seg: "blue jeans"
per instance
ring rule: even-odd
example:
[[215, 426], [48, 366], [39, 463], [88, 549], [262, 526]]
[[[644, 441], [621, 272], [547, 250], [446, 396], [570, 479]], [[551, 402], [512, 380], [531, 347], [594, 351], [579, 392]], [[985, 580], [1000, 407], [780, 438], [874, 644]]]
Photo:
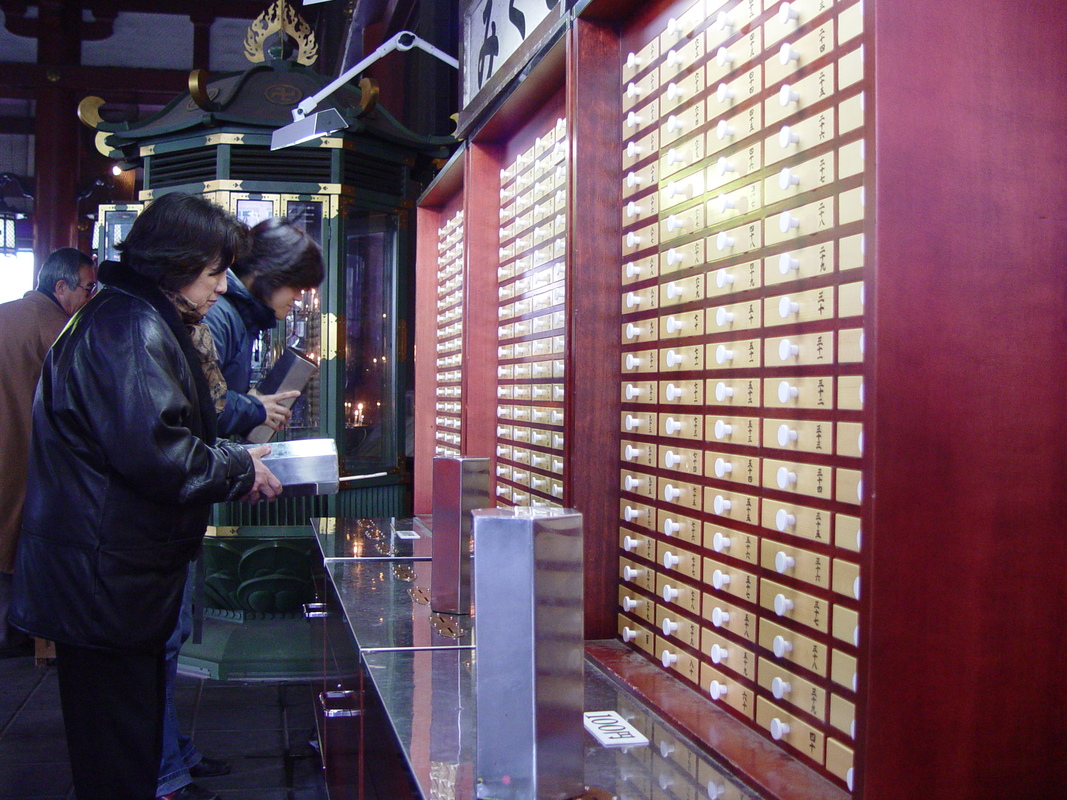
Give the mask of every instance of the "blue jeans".
[[175, 686], [177, 675], [179, 650], [192, 633], [192, 605], [195, 571], [190, 563], [181, 608], [175, 628], [165, 646], [164, 656], [165, 684], [165, 695], [163, 719], [163, 750], [156, 795], [161, 796], [175, 791], [192, 782], [188, 769], [201, 761], [202, 756], [190, 739], [180, 732], [175, 701]]

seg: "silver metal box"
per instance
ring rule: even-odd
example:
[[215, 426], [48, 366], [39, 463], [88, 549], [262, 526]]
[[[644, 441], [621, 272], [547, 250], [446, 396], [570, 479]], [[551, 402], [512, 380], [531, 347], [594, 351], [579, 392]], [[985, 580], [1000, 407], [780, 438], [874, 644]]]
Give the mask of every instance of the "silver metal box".
[[271, 442], [271, 452], [261, 460], [280, 481], [284, 488], [282, 496], [331, 494], [339, 490], [339, 476], [338, 457], [335, 440], [328, 438]]
[[475, 641], [476, 645], [477, 797], [498, 800], [559, 800], [576, 797], [584, 792], [583, 674], [584, 638], [582, 515], [571, 509], [500, 508], [473, 512]]
[[471, 511], [491, 506], [489, 491], [490, 462], [488, 458], [461, 457], [437, 457], [433, 463], [432, 520], [433, 533], [432, 544], [431, 610], [440, 613], [470, 615]]

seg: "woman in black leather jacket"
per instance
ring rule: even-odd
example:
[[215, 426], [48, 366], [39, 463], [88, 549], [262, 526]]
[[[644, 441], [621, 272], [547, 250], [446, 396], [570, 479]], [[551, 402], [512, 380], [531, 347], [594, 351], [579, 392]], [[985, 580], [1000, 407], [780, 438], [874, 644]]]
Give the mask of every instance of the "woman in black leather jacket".
[[216, 407], [225, 392], [202, 317], [225, 289], [226, 268], [247, 248], [247, 229], [230, 215], [202, 198], [170, 193], [155, 201], [139, 216], [121, 248], [121, 263], [104, 262], [98, 275], [105, 287], [74, 317], [46, 357], [34, 405], [29, 484], [15, 570], [10, 623], [28, 633], [55, 641], [61, 701], [76, 794], [80, 800], [144, 800], [154, 797], [160, 762], [163, 646], [175, 624], [189, 563], [199, 552], [212, 503], [236, 499], [273, 499], [282, 487], [259, 459], [269, 448], [246, 449], [216, 440]]

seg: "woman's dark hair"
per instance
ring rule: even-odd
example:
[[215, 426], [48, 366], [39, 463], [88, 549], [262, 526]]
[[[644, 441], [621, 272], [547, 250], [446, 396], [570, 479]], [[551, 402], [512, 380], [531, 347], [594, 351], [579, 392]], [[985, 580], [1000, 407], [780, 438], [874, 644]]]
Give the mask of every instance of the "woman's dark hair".
[[274, 291], [282, 287], [305, 290], [317, 287], [322, 282], [325, 273], [320, 247], [303, 229], [282, 218], [274, 217], [259, 222], [251, 231], [252, 244], [249, 253], [234, 263], [233, 270], [242, 281], [251, 276], [250, 292], [263, 302], [267, 302]]
[[218, 272], [225, 270], [248, 251], [250, 234], [246, 226], [222, 208], [201, 197], [176, 192], [164, 195], [153, 201], [137, 218], [125, 239], [118, 247], [121, 261], [135, 271], [155, 281], [161, 288], [176, 292], [191, 284], [209, 263], [218, 262]]

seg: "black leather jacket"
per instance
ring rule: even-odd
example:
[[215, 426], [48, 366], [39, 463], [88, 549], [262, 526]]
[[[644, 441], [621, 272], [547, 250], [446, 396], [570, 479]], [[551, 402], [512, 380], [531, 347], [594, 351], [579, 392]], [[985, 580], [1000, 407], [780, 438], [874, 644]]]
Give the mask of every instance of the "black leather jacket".
[[14, 574], [9, 622], [28, 633], [72, 645], [123, 650], [152, 651], [162, 647], [175, 625], [188, 564], [199, 551], [212, 503], [239, 498], [250, 490], [254, 477], [252, 459], [241, 446], [215, 441], [215, 416], [206, 379], [188, 335], [173, 306], [152, 282], [118, 264], [104, 263], [99, 274], [106, 287], [75, 316], [47, 355], [34, 403], [28, 488]]

